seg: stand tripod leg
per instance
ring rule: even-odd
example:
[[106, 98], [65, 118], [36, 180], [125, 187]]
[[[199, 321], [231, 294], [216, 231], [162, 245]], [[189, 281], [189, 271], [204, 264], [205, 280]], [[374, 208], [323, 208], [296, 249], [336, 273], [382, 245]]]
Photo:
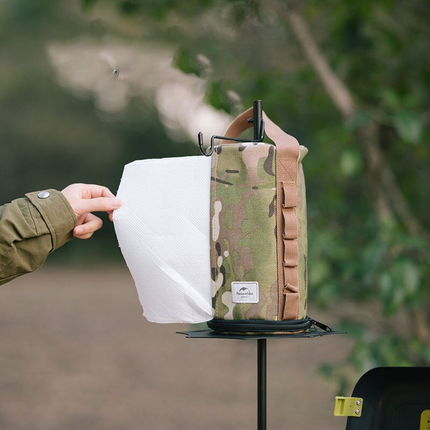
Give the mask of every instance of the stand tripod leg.
[[267, 344], [267, 339], [258, 339], [257, 350], [258, 348], [257, 355], [258, 355], [257, 362], [258, 371], [257, 377], [258, 385], [257, 389], [258, 393], [258, 430], [266, 430], [266, 423], [267, 419], [266, 415], [267, 405], [267, 400], [266, 396], [267, 390], [267, 364], [266, 360]]

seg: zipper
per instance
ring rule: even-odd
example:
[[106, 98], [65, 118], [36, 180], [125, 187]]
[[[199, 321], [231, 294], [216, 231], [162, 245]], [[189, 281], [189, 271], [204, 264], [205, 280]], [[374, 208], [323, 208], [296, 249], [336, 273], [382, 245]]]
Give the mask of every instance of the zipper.
[[326, 332], [330, 332], [333, 331], [331, 327], [313, 319], [312, 318], [310, 322], [311, 326], [315, 326], [321, 329]]

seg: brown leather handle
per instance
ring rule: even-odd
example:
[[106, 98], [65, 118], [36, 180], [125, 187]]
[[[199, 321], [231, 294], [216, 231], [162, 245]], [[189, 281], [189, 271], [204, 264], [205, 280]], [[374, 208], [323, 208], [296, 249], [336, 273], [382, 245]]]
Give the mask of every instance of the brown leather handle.
[[[293, 136], [289, 135], [272, 122], [263, 110], [263, 119], [265, 123], [265, 131], [267, 135], [275, 144], [282, 153], [281, 158], [285, 155], [291, 156], [297, 154], [297, 161], [298, 161], [300, 153], [298, 141]], [[236, 118], [234, 120], [229, 126], [224, 134], [226, 137], [237, 138], [246, 130], [252, 127], [253, 123], [248, 122], [248, 119], [253, 117], [253, 108], [251, 107]], [[227, 144], [232, 143], [232, 141], [222, 140], [220, 144]], [[291, 149], [284, 154], [283, 147], [290, 147]]]
[[[251, 117], [253, 117], [253, 108], [250, 108], [244, 112], [237, 117], [233, 121], [229, 126], [224, 134], [224, 136], [233, 138], [237, 138], [246, 130], [253, 126], [253, 123], [249, 123], [248, 120]], [[221, 140], [221, 144], [231, 143], [231, 141], [225, 140]]]

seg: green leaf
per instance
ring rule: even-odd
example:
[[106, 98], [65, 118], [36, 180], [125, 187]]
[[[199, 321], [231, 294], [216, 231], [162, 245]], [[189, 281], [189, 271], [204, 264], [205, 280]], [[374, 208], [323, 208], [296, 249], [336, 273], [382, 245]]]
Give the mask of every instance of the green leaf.
[[204, 71], [210, 64], [209, 60], [203, 61], [199, 58], [207, 58], [202, 56], [197, 55], [193, 52], [185, 48], [180, 48], [176, 53], [173, 60], [173, 65], [183, 72], [189, 74], [194, 74], [200, 77]]
[[402, 140], [407, 144], [414, 145], [418, 144], [421, 140], [423, 132], [423, 126], [418, 116], [413, 113], [409, 111], [403, 111], [393, 114], [393, 123], [394, 127]]
[[380, 99], [381, 97], [383, 103], [388, 109], [393, 110], [397, 110], [401, 105], [401, 99], [398, 94], [394, 91], [390, 89], [385, 89], [380, 91]]
[[351, 177], [357, 175], [362, 169], [363, 162], [361, 156], [359, 152], [354, 150], [349, 150], [343, 152], [340, 157], [340, 168], [342, 173], [347, 177]]
[[234, 104], [233, 100], [229, 95], [228, 91], [225, 86], [222, 82], [212, 82], [208, 84], [206, 92], [206, 98], [207, 102], [217, 109], [223, 110], [229, 114]]

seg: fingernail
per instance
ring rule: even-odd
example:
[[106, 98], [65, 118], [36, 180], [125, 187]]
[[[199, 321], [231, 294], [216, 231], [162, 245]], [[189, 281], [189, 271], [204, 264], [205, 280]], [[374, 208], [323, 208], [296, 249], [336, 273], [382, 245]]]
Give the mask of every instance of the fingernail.
[[122, 202], [120, 199], [116, 198], [114, 199], [113, 199], [111, 203], [113, 209], [114, 208], [119, 208], [121, 206]]
[[84, 231], [84, 229], [79, 227], [76, 227], [74, 230], [74, 234], [78, 235], [83, 233]]

